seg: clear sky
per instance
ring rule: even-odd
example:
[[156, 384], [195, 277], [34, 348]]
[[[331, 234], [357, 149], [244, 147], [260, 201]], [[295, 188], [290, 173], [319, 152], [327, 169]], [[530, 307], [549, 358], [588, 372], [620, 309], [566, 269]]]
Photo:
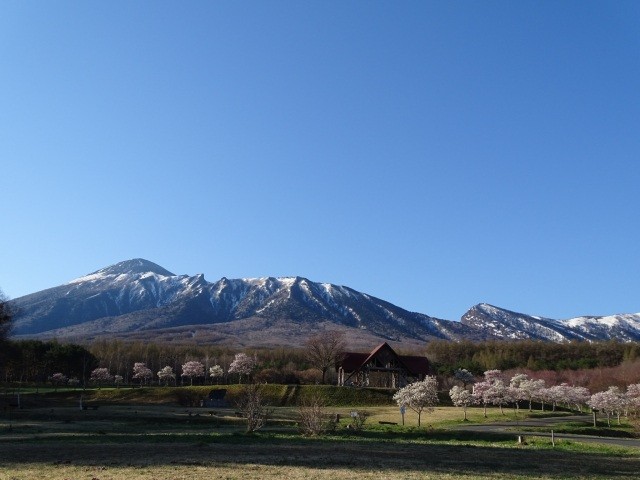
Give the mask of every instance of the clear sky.
[[556, 318], [640, 311], [640, 2], [634, 1], [192, 1], [37, 2], [20, 0], [0, 2], [0, 173], [1, 185], [0, 286], [11, 299], [56, 285], [117, 262], [142, 256], [178, 274], [204, 273], [209, 282], [225, 277], [296, 276], [353, 287], [412, 311], [454, 320], [480, 301], [526, 313]]

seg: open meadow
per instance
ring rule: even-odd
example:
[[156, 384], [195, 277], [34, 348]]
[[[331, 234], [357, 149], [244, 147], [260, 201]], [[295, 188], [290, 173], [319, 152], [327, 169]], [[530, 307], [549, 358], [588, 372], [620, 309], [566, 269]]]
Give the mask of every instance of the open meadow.
[[[245, 434], [245, 422], [234, 408], [191, 407], [160, 399], [156, 388], [148, 396], [143, 388], [129, 391], [104, 390], [84, 393], [86, 411], [80, 408], [76, 392], [23, 395], [21, 409], [5, 409], [0, 422], [0, 479], [23, 480], [36, 478], [104, 480], [246, 478], [395, 478], [474, 479], [497, 478], [545, 479], [558, 478], [636, 478], [640, 467], [640, 449], [556, 439], [554, 447], [546, 437], [527, 436], [526, 444], [518, 444], [514, 432], [471, 432], [457, 429], [461, 424], [462, 410], [451, 407], [438, 407], [433, 413], [422, 413], [422, 427], [417, 427], [417, 417], [411, 410], [406, 413], [404, 427], [397, 407], [389, 404], [355, 405], [342, 404], [326, 407], [325, 412], [332, 418], [339, 414], [340, 420], [334, 432], [307, 438], [298, 432], [298, 408], [291, 405], [273, 407], [269, 424], [254, 434]], [[501, 416], [499, 409], [489, 409], [489, 419], [484, 419], [480, 408], [468, 409], [471, 422], [523, 422], [528, 413], [521, 411], [516, 419], [512, 410]], [[352, 411], [369, 414], [363, 428], [358, 432], [350, 428]]]

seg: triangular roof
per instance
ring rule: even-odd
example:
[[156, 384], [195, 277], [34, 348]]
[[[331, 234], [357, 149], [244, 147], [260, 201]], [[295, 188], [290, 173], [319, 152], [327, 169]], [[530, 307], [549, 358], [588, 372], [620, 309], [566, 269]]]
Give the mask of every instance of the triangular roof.
[[354, 352], [344, 352], [342, 361], [336, 367], [342, 367], [345, 371], [350, 372], [358, 370], [375, 358], [382, 350], [387, 349], [396, 357], [401, 365], [409, 372], [415, 375], [421, 374], [425, 375], [429, 373], [429, 363], [427, 357], [415, 356], [410, 356], [398, 355], [386, 341], [374, 348], [369, 354]]

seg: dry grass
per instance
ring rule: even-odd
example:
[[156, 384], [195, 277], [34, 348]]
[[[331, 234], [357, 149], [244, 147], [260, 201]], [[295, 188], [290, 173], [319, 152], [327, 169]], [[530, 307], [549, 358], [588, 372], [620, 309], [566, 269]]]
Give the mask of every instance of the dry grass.
[[352, 442], [337, 446], [329, 442], [313, 442], [279, 441], [266, 443], [249, 441], [239, 444], [203, 443], [168, 443], [158, 444], [130, 443], [5, 445], [0, 456], [0, 479], [28, 479], [45, 477], [49, 480], [80, 478], [104, 480], [115, 479], [155, 479], [264, 478], [285, 476], [289, 478], [472, 478], [525, 478], [529, 479], [574, 478], [633, 478], [640, 466], [638, 458], [622, 457], [593, 453], [505, 448], [497, 446], [480, 447], [383, 443], [379, 444]]
[[[95, 411], [82, 411], [74, 407], [37, 408], [14, 413], [10, 430], [7, 421], [0, 421], [0, 480], [46, 478], [50, 480], [84, 479], [89, 480], [109, 480], [245, 478], [338, 479], [344, 478], [523, 479], [535, 480], [564, 478], [593, 479], [635, 478], [640, 468], [640, 452], [599, 446], [584, 446], [560, 442], [554, 450], [544, 441], [518, 447], [511, 437], [471, 437], [442, 430], [388, 428], [391, 430], [375, 429], [352, 435], [345, 431], [337, 436], [308, 439], [297, 434], [293, 425], [296, 415], [296, 408], [276, 408], [275, 422], [265, 434], [245, 435], [232, 409], [189, 409], [151, 404], [147, 406], [104, 406]], [[423, 425], [443, 425], [460, 422], [462, 411], [451, 408], [438, 408], [435, 412], [423, 416]], [[393, 407], [366, 407], [371, 416], [368, 423], [379, 427], [379, 421], [400, 422], [399, 412]], [[331, 412], [348, 417], [349, 408], [331, 408]], [[415, 416], [408, 413], [405, 419], [415, 425]], [[497, 410], [491, 415], [500, 419], [504, 418]], [[482, 410], [473, 413], [482, 417]]]

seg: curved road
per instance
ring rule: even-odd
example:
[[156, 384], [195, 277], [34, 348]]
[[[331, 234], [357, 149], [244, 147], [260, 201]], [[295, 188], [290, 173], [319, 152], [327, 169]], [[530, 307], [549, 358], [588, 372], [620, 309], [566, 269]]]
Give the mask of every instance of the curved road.
[[[462, 425], [455, 428], [458, 430], [484, 432], [509, 433], [515, 436], [521, 435], [525, 437], [530, 436], [547, 437], [551, 437], [551, 431], [556, 424], [568, 422], [581, 422], [591, 425], [593, 420], [591, 415], [574, 415], [570, 416], [539, 418], [534, 419], [530, 418], [525, 420], [494, 423]], [[640, 439], [636, 439], [612, 437], [604, 437], [589, 435], [583, 435], [559, 433], [554, 433], [555, 439], [567, 439], [584, 442], [598, 443], [630, 447], [640, 448]], [[518, 427], [527, 427], [548, 428], [549, 432], [539, 431], [519, 431]]]

